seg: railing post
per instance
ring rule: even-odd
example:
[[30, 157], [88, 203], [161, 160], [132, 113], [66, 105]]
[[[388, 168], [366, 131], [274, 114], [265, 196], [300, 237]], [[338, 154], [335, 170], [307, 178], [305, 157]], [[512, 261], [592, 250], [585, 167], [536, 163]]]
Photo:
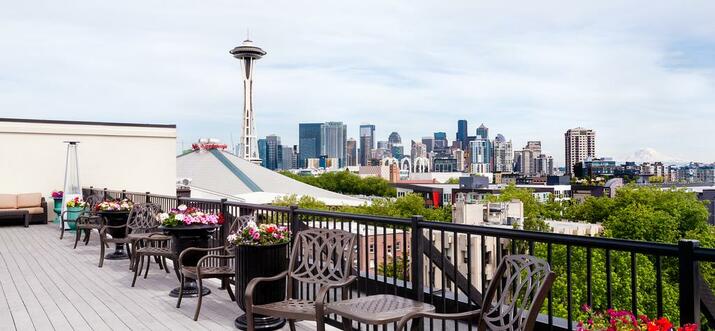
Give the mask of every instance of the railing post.
[[94, 191], [93, 193], [93, 186], [90, 186], [89, 189], [89, 196], [93, 195]]
[[[289, 220], [289, 229], [291, 232], [289, 255], [292, 250], [295, 244], [300, 222], [297, 211], [299, 207], [296, 205], [290, 205], [288, 214]], [[293, 281], [291, 291], [293, 299], [298, 299], [298, 282]], [[286, 258], [289, 259], [288, 255]]]
[[107, 194], [107, 190], [106, 186], [103, 190], [103, 199], [106, 200], [107, 200], [108, 192]]
[[126, 199], [126, 190], [122, 190], [121, 193], [120, 199]]
[[422, 235], [420, 223], [423, 221], [423, 217], [419, 215], [416, 215], [411, 217], [411, 260], [410, 264], [411, 270], [411, 281], [413, 289], [413, 295], [415, 300], [420, 301], [424, 301], [424, 291], [423, 258]]
[[699, 245], [698, 240], [688, 240], [682, 239], [678, 242], [679, 254], [679, 289], [680, 311], [680, 325], [691, 323], [699, 324], [700, 320], [700, 295], [699, 290], [700, 276], [698, 262], [694, 256], [694, 251]]
[[145, 201], [146, 203], [150, 203], [151, 202], [150, 197], [150, 192], [145, 192]]
[[[220, 246], [226, 247], [227, 243], [226, 238], [229, 234], [230, 229], [232, 220], [227, 217], [227, 210], [226, 205], [227, 199], [225, 198], [220, 199], [220, 203], [219, 207], [220, 217], [223, 217], [224, 222], [221, 226], [221, 230], [219, 233], [220, 236], [219, 241]], [[228, 280], [222, 277], [221, 281], [221, 285], [220, 289], [226, 289], [226, 286], [228, 286]], [[221, 259], [221, 265], [225, 267], [228, 263], [228, 261], [224, 259]]]

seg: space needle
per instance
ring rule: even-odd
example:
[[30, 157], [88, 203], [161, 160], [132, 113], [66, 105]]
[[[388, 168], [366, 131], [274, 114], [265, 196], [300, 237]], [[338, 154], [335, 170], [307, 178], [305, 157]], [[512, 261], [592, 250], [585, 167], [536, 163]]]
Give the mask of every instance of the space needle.
[[255, 129], [252, 92], [253, 76], [253, 69], [255, 60], [259, 59], [267, 53], [259, 47], [254, 45], [252, 41], [247, 39], [241, 45], [234, 48], [229, 52], [236, 58], [243, 62], [242, 69], [243, 73], [244, 93], [244, 104], [242, 128], [240, 150], [237, 156], [254, 163], [260, 164], [261, 160], [258, 153], [257, 138]]

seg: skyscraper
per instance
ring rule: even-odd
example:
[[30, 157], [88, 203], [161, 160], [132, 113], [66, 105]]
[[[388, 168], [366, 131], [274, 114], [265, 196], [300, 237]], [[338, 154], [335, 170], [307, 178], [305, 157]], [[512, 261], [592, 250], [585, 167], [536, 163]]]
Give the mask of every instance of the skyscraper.
[[256, 163], [260, 162], [257, 144], [257, 138], [254, 121], [253, 100], [252, 95], [254, 62], [267, 53], [259, 47], [254, 45], [251, 40], [245, 40], [242, 45], [234, 48], [230, 52], [234, 57], [242, 61], [244, 93], [244, 101], [241, 140], [241, 150], [238, 156], [249, 161]]
[[375, 147], [375, 138], [374, 134], [375, 129], [375, 125], [367, 124], [365, 125], [360, 125], [359, 131], [360, 137], [360, 165], [369, 165], [370, 163], [371, 152]]
[[280, 146], [281, 156], [279, 159], [278, 169], [285, 170], [294, 169], [296, 165], [295, 164], [296, 157], [294, 153], [294, 147], [286, 146]]
[[358, 157], [357, 150], [357, 143], [355, 139], [351, 138], [349, 138], [346, 143], [346, 166], [356, 166], [357, 164]]
[[538, 154], [531, 150], [525, 147], [521, 150], [514, 152], [514, 167], [515, 171], [525, 176], [532, 176], [536, 175], [535, 159]]
[[[267, 167], [267, 139], [258, 139], [257, 144], [258, 151], [261, 161], [260, 165], [264, 167]], [[240, 153], [240, 149], [239, 147], [239, 151]]]
[[338, 159], [338, 167], [345, 167], [346, 147], [346, 138], [347, 130], [346, 125], [341, 122], [327, 122], [321, 125], [321, 144], [320, 155]]
[[412, 140], [411, 143], [411, 155], [410, 155], [413, 161], [417, 158], [420, 157], [426, 157], [427, 155], [427, 149], [425, 144], [423, 143]]
[[469, 172], [476, 173], [487, 173], [491, 172], [489, 159], [488, 157], [490, 153], [489, 148], [489, 140], [481, 136], [477, 136], [476, 140], [470, 142], [471, 171]]
[[525, 145], [525, 149], [527, 149], [537, 154], [541, 154], [542, 152], [542, 148], [541, 141], [528, 141], [526, 147]]
[[476, 132], [477, 140], [480, 137], [485, 140], [486, 140], [487, 145], [486, 156], [485, 156], [488, 164], [489, 164], [490, 172], [493, 168], [493, 161], [491, 141], [489, 139], [489, 130], [483, 123], [477, 128]]
[[581, 162], [590, 157], [594, 158], [596, 154], [596, 150], [595, 131], [588, 129], [579, 127], [567, 130], [565, 134], [565, 159], [566, 167], [565, 165], [566, 174], [573, 177], [574, 173], [574, 166], [576, 163]]
[[321, 151], [321, 123], [299, 123], [299, 144], [298, 167], [302, 168], [307, 166], [307, 159], [312, 158], [319, 158]]
[[539, 154], [535, 159], [535, 169], [536, 175], [541, 176], [549, 176], [554, 174], [553, 168], [553, 157], [549, 155], [545, 154]]
[[432, 152], [434, 147], [434, 138], [429, 136], [425, 136], [427, 137], [422, 137], [421, 141], [423, 145], [424, 144], [427, 155], [428, 154]]
[[460, 142], [461, 148], [462, 150], [466, 150], [468, 146], [467, 142], [468, 130], [468, 124], [467, 120], [458, 120], [457, 125], [456, 141]]
[[513, 170], [513, 155], [512, 142], [506, 140], [502, 134], [497, 134], [492, 147], [494, 163], [494, 172], [511, 173]]
[[267, 145], [266, 150], [266, 156], [265, 167], [269, 169], [274, 170], [278, 169], [279, 157], [283, 156], [282, 155], [282, 151], [280, 151], [279, 147], [281, 143], [280, 137], [274, 134], [266, 136]]

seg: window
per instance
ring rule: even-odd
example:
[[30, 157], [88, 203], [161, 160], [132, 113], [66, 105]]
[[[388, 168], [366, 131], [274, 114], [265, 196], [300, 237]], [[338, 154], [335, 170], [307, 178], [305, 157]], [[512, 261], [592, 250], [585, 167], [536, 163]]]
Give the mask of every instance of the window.
[[369, 247], [369, 251], [370, 253], [374, 253], [374, 244], [370, 244]]
[[392, 253], [392, 245], [387, 245], [387, 253]]
[[396, 242], [395, 245], [395, 251], [400, 251], [401, 242], [400, 244], [400, 242]]

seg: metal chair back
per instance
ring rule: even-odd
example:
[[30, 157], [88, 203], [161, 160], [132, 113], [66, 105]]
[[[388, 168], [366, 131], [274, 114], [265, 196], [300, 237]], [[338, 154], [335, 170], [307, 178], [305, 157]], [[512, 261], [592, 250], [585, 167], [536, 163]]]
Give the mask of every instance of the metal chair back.
[[300, 231], [295, 239], [292, 249], [288, 272], [288, 289], [290, 298], [293, 281], [322, 285], [342, 283], [347, 280], [350, 275], [354, 258], [356, 235], [346, 231], [314, 228]]
[[159, 205], [152, 203], [137, 203], [139, 204], [134, 204], [129, 214], [127, 224], [127, 233], [141, 233], [156, 232], [160, 224], [158, 217], [158, 215], [161, 211], [161, 207]]
[[529, 255], [509, 255], [504, 257], [497, 270], [484, 298], [479, 324], [479, 330], [502, 330], [509, 331], [532, 330], [541, 306], [554, 280], [555, 275], [546, 261]]

